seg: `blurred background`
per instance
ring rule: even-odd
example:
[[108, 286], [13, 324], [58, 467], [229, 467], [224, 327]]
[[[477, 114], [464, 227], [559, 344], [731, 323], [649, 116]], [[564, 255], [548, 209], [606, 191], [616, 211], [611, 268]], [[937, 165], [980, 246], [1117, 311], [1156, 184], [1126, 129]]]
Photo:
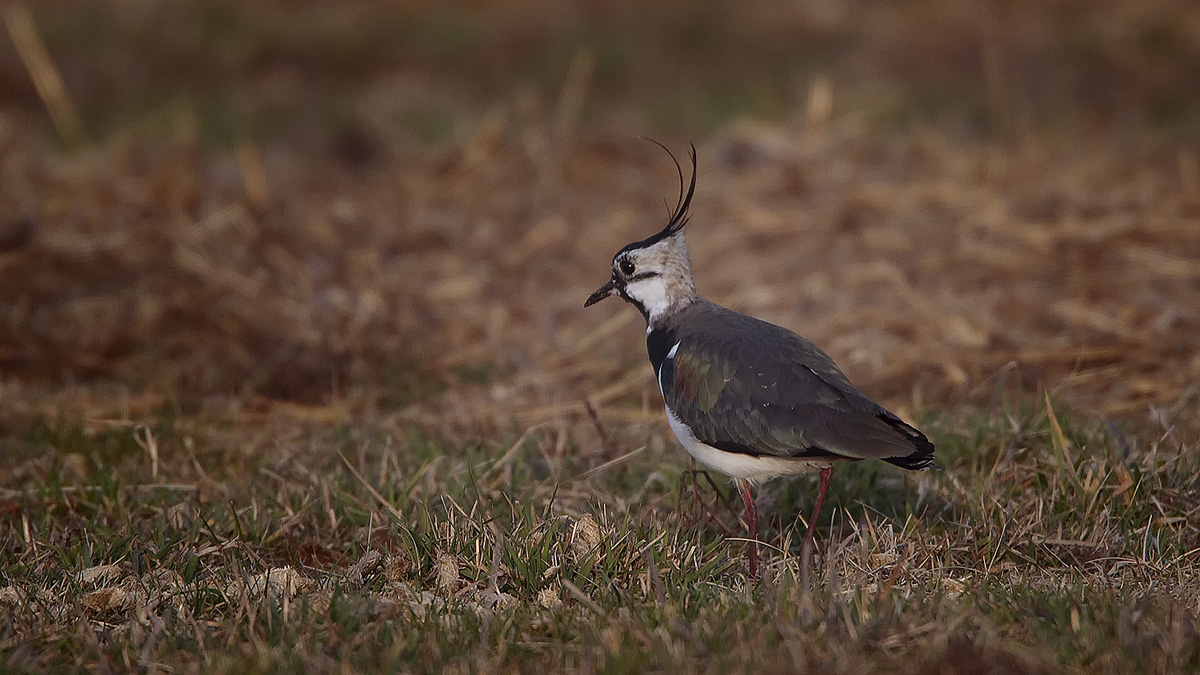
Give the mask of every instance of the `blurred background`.
[[608, 423], [662, 425], [637, 313], [612, 301], [584, 311], [582, 300], [606, 279], [612, 252], [659, 229], [678, 189], [674, 164], [642, 136], [660, 140], [683, 158], [690, 141], [699, 149], [699, 178], [689, 235], [698, 289], [713, 300], [788, 326], [825, 347], [863, 389], [909, 416], [1043, 386], [1088, 412], [1158, 428], [1194, 423], [1200, 351], [1200, 11], [1191, 0], [684, 2], [258, 2], [127, 0], [103, 3], [55, 1], [5, 5], [0, 76], [0, 422], [11, 431], [48, 410], [134, 417], [167, 404], [183, 412], [230, 404], [235, 411], [280, 410], [318, 420], [384, 415], [455, 438], [555, 421], [589, 435], [588, 406]]

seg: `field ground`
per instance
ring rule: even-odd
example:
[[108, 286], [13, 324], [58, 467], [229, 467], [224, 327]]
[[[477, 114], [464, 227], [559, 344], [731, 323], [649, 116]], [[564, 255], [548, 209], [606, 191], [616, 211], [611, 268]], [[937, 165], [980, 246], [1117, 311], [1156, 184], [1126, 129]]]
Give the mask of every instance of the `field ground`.
[[[1048, 3], [811, 3], [802, 9], [755, 3], [608, 4], [481, 3], [468, 11], [420, 3], [36, 3], [6, 6], [0, 77], [0, 671], [333, 672], [500, 672], [1166, 673], [1200, 671], [1200, 95], [1200, 16], [1186, 2]], [[676, 189], [675, 166], [640, 134], [699, 151], [699, 180], [688, 237], [699, 289], [713, 300], [795, 329], [828, 350], [862, 389], [931, 434], [941, 470], [910, 474], [886, 465], [838, 468], [809, 566], [799, 554], [816, 480], [775, 481], [760, 492], [768, 570], [758, 585], [747, 583], [737, 502], [726, 480], [695, 475], [664, 422], [636, 311], [611, 301], [583, 311], [581, 301], [607, 277], [611, 252], [658, 229]]]

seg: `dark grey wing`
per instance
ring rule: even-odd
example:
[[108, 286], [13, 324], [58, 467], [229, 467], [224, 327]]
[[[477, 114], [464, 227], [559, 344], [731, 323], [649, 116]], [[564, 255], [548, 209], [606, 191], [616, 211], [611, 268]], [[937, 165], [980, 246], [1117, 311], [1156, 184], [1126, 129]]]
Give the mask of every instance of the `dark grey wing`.
[[918, 431], [857, 391], [826, 354], [788, 330], [723, 310], [729, 314], [708, 317], [704, 330], [683, 332], [671, 357], [664, 360], [659, 370], [660, 384], [667, 404], [702, 442], [730, 452], [787, 457], [820, 457], [845, 460], [883, 459], [907, 468], [922, 468], [932, 461], [933, 445]]
[[794, 366], [781, 370], [779, 399], [767, 408], [773, 412], [772, 424], [802, 428], [807, 441], [847, 458], [858, 459], [882, 459], [906, 468], [924, 468], [933, 461], [933, 444], [919, 431], [857, 390], [824, 352], [805, 342], [792, 354]]

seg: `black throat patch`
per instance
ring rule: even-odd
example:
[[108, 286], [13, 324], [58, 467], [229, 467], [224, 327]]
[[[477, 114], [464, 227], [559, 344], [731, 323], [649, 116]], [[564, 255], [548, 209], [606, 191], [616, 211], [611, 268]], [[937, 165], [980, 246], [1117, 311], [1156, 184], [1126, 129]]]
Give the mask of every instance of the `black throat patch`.
[[664, 362], [671, 347], [675, 342], [675, 336], [674, 331], [666, 328], [657, 328], [650, 331], [647, 336], [647, 348], [650, 361], [657, 376], [663, 363]]

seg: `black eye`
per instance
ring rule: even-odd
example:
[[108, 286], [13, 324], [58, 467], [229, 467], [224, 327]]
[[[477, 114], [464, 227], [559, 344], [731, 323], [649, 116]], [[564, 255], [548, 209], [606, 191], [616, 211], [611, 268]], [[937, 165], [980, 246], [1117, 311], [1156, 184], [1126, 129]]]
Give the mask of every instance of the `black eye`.
[[630, 260], [626, 259], [622, 259], [619, 264], [620, 270], [624, 276], [630, 276], [634, 274], [635, 270], [635, 266]]

